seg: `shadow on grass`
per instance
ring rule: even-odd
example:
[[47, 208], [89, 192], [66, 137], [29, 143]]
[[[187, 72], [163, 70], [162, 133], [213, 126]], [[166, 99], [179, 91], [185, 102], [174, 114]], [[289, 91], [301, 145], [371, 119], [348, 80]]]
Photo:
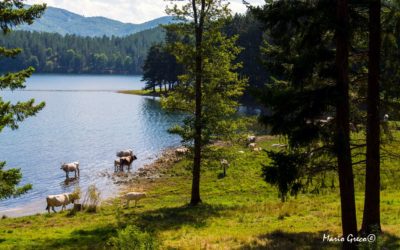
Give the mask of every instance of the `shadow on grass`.
[[[323, 239], [324, 234], [334, 237], [338, 237], [336, 235], [327, 231], [321, 231], [313, 233], [307, 232], [302, 232], [294, 233], [277, 230], [271, 233], [258, 236], [258, 238], [249, 244], [243, 246], [239, 249], [245, 250], [250, 249], [266, 249], [277, 250], [283, 249], [287, 250], [308, 249], [312, 250], [329, 249], [341, 249], [341, 242], [324, 242]], [[394, 235], [385, 233], [380, 236], [377, 242], [371, 243], [362, 243], [358, 246], [360, 250], [369, 249], [400, 249], [400, 238]]]
[[220, 216], [221, 212], [226, 209], [224, 206], [219, 206], [206, 204], [202, 204], [194, 207], [188, 206], [162, 208], [141, 213], [136, 216], [131, 223], [135, 224], [149, 231], [154, 232], [167, 230], [174, 229], [178, 229], [183, 226], [191, 226], [195, 228], [198, 228], [206, 226], [208, 218]]
[[30, 249], [93, 249], [107, 249], [106, 243], [111, 236], [115, 235], [116, 231], [115, 225], [110, 224], [103, 227], [99, 227], [89, 230], [76, 230], [69, 234], [67, 238], [46, 239], [40, 242], [35, 242], [36, 244]]
[[[247, 245], [242, 246], [240, 249], [284, 249], [288, 250], [297, 249], [310, 249], [314, 250], [327, 249], [336, 249], [340, 248], [340, 245], [333, 246], [333, 245], [329, 245], [322, 241], [323, 234], [328, 232], [321, 231], [314, 233], [303, 232], [295, 233], [289, 233], [278, 230], [271, 233], [265, 234], [258, 236], [258, 239], [254, 241]], [[330, 246], [333, 248], [328, 248]]]

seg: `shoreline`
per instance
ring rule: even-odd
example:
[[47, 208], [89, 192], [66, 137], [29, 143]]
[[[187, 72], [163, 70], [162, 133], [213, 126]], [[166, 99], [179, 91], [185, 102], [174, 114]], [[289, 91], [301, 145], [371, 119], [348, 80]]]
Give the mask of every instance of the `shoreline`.
[[120, 94], [135, 95], [143, 96], [154, 97], [159, 97], [166, 92], [162, 91], [156, 90], [156, 92], [149, 90], [137, 89], [139, 90], [121, 90], [115, 91]]

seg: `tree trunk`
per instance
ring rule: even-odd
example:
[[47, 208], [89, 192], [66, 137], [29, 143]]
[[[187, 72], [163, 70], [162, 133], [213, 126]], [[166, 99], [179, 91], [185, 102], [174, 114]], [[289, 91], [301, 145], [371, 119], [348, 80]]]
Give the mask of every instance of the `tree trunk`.
[[[336, 139], [335, 144], [338, 163], [341, 204], [342, 226], [343, 235], [346, 239], [349, 234], [356, 236], [357, 232], [356, 210], [355, 203], [354, 184], [350, 145], [349, 109], [349, 79], [348, 75], [349, 35], [349, 29], [348, 0], [337, 0], [337, 9], [336, 48], [337, 87], [336, 120]], [[356, 249], [357, 245], [346, 241], [342, 244], [344, 249]]]
[[361, 232], [367, 234], [381, 231], [380, 222], [380, 128], [379, 105], [379, 96], [380, 54], [381, 32], [380, 16], [381, 8], [381, 0], [375, 0], [370, 2], [369, 15], [369, 64], [367, 106], [367, 130], [366, 139], [367, 143], [366, 166], [365, 196], [363, 220]]
[[193, 206], [201, 203], [200, 192], [200, 175], [202, 143], [202, 60], [203, 62], [202, 53], [202, 44], [204, 24], [204, 18], [205, 0], [202, 0], [201, 3], [200, 15], [199, 16], [195, 0], [192, 0], [192, 3], [194, 14], [196, 44], [195, 67], [195, 124], [194, 147], [194, 157], [193, 168], [192, 191], [190, 204]]

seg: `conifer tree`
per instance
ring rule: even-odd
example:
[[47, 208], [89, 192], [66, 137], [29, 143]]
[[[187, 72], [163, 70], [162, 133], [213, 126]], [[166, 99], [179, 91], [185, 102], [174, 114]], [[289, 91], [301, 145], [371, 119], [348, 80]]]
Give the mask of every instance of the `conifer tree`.
[[[0, 24], [1, 32], [5, 34], [9, 33], [15, 26], [26, 23], [32, 24], [34, 20], [42, 15], [47, 5], [34, 5], [28, 8], [25, 7], [23, 1], [19, 0], [5, 0], [0, 2]], [[44, 106], [44, 103], [35, 104], [35, 100], [30, 100], [26, 102], [19, 102], [15, 104], [5, 101], [0, 96], [0, 133], [5, 127], [9, 127], [12, 129], [18, 129], [18, 123], [21, 122], [28, 117], [36, 115]], [[0, 162], [0, 200], [14, 196], [20, 195], [31, 189], [31, 185], [28, 184], [21, 187], [17, 187], [22, 177], [22, 175], [19, 169], [14, 169], [4, 170], [6, 163], [4, 162]], [[24, 88], [24, 81], [33, 73], [34, 69], [30, 67], [19, 72], [12, 72], [0, 74], [0, 90], [8, 89], [12, 90]], [[21, 51], [21, 49], [0, 47], [0, 59], [3, 57], [16, 57]]]
[[228, 6], [224, 0], [186, 0], [181, 2], [180, 6], [175, 5], [166, 11], [184, 22], [172, 25], [168, 28], [181, 38], [172, 44], [170, 50], [177, 60], [184, 68], [184, 74], [179, 77], [180, 84], [163, 100], [163, 107], [170, 109], [186, 111], [187, 116], [182, 125], [174, 127], [171, 131], [179, 134], [187, 145], [193, 146], [193, 157], [191, 205], [196, 205], [201, 202], [200, 191], [200, 174], [202, 159], [202, 154], [205, 147], [212, 139], [221, 138], [234, 131], [235, 125], [233, 115], [237, 112], [238, 104], [237, 99], [242, 95], [247, 79], [240, 79], [236, 71], [240, 64], [234, 62], [241, 49], [235, 45], [237, 37], [228, 37], [222, 33], [222, 28], [230, 13]]

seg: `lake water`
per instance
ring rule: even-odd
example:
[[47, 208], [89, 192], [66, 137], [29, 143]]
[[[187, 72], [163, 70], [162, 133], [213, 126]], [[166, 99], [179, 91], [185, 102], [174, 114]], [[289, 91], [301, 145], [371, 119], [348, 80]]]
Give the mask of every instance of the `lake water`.
[[[133, 170], [150, 162], [164, 149], [171, 146], [179, 145], [179, 137], [169, 134], [166, 129], [180, 120], [179, 115], [168, 113], [162, 110], [158, 102], [150, 97], [120, 94], [115, 90], [139, 89], [143, 87], [140, 76], [91, 76], [35, 75], [28, 80], [26, 91], [4, 91], [0, 93], [1, 97], [12, 102], [28, 100], [33, 97], [36, 101], [46, 101], [46, 106], [37, 116], [29, 118], [21, 124], [18, 130], [12, 131], [6, 127], [0, 135], [0, 161], [7, 161], [7, 168], [21, 168], [23, 175], [22, 184], [30, 183], [34, 186], [30, 192], [18, 198], [0, 201], [0, 215], [4, 214], [13, 216], [31, 214], [44, 211], [45, 205], [45, 197], [50, 194], [56, 194], [73, 191], [76, 186], [80, 186], [83, 191], [88, 185], [93, 184], [100, 188], [103, 197], [114, 195], [119, 191], [108, 176], [113, 174], [114, 168], [113, 163], [116, 151], [128, 148], [132, 148], [139, 159], [132, 164]], [[80, 161], [81, 176], [77, 182], [65, 184], [65, 174], [60, 168], [62, 162]]]

